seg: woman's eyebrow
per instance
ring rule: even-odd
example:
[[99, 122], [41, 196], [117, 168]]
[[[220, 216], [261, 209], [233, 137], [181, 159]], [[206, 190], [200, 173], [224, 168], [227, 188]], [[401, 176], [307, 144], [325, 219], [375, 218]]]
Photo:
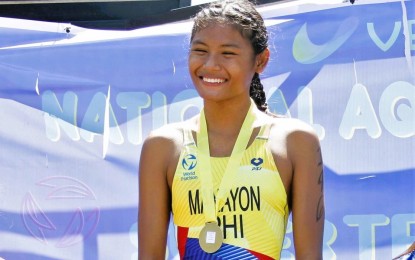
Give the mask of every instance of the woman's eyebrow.
[[221, 47], [233, 48], [237, 48], [240, 49], [241, 48], [240, 45], [231, 43], [227, 44], [222, 44]]
[[201, 40], [193, 40], [192, 42], [193, 46], [195, 44], [208, 45], [205, 43]]
[[[233, 43], [224, 43], [226, 44], [221, 44], [220, 47], [231, 48], [235, 48], [239, 49], [241, 48], [240, 45]], [[192, 40], [192, 45], [196, 45], [198, 44], [207, 46], [207, 45], [204, 41], [197, 39], [193, 41]]]

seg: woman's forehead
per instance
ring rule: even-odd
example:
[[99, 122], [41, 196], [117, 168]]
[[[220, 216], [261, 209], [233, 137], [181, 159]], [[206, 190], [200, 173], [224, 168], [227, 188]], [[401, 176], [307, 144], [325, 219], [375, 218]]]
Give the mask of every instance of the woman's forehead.
[[233, 39], [235, 41], [241, 40], [242, 41], [249, 41], [249, 37], [241, 31], [244, 30], [240, 26], [233, 24], [218, 22], [213, 22], [201, 27], [194, 31], [192, 39], [192, 43], [197, 37], [200, 41], [201, 38], [206, 38], [211, 39], [211, 38], [227, 40]]

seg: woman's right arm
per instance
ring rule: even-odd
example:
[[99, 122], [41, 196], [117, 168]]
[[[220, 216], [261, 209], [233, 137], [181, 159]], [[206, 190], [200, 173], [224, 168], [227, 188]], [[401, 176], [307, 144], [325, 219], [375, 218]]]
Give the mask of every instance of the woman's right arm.
[[139, 169], [139, 217], [138, 221], [139, 245], [139, 259], [145, 260], [160, 259], [165, 259], [167, 233], [171, 208], [171, 204], [170, 191], [167, 179], [167, 174], [172, 153], [169, 148], [172, 142], [167, 138], [155, 135], [150, 135], [145, 141], [142, 148]]

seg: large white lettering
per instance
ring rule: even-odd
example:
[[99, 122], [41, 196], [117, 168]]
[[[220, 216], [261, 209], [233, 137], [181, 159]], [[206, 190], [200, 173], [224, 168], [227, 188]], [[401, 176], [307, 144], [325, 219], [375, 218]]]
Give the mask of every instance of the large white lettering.
[[51, 91], [45, 91], [42, 96], [42, 110], [46, 112], [44, 116], [46, 132], [46, 136], [53, 141], [58, 141], [61, 136], [61, 128], [71, 139], [75, 141], [80, 140], [80, 137], [77, 125], [76, 118], [78, 98], [74, 92], [69, 91], [64, 94], [63, 98], [62, 107], [60, 104], [55, 94]]
[[380, 214], [375, 215], [367, 215], [369, 216], [361, 215], [348, 215], [343, 218], [343, 220], [348, 226], [353, 227], [358, 227], [359, 254], [359, 259], [364, 260], [375, 260], [375, 231], [376, 227], [381, 226], [385, 226], [390, 223], [390, 219], [384, 215]]
[[371, 138], [376, 138], [380, 137], [382, 131], [378, 122], [375, 111], [372, 104], [370, 97], [367, 91], [366, 87], [361, 84], [356, 84], [353, 88], [348, 102], [340, 125], [339, 132], [342, 137], [346, 139], [351, 139], [353, 136], [356, 129], [365, 129]]
[[397, 137], [405, 138], [410, 137], [415, 135], [415, 86], [407, 82], [400, 81], [391, 84], [386, 88], [381, 97], [379, 103], [379, 115], [384, 126], [391, 134]]
[[297, 95], [298, 111], [298, 119], [302, 120], [302, 121], [306, 122], [312, 126], [316, 132], [320, 140], [323, 140], [325, 135], [325, 130], [320, 124], [316, 124], [314, 123], [313, 110], [312, 93], [311, 89], [307, 87], [302, 87], [304, 88], [299, 89], [298, 96]]
[[122, 108], [126, 110], [127, 118], [127, 134], [129, 142], [135, 145], [141, 144], [143, 140], [143, 135], [142, 128], [143, 130], [142, 110], [149, 107], [151, 102], [150, 97], [147, 93], [143, 92], [122, 92], [117, 95], [117, 104]]
[[[194, 89], [180, 91], [168, 104], [166, 95], [158, 91], [151, 95], [145, 92], [121, 92], [116, 95], [115, 101], [118, 106], [125, 114], [115, 114], [113, 104], [107, 100], [107, 94], [100, 92], [95, 93], [87, 106], [83, 116], [78, 116], [78, 95], [70, 91], [64, 93], [61, 103], [53, 91], [45, 91], [42, 95], [42, 110], [46, 112], [44, 117], [45, 123], [46, 135], [50, 141], [60, 141], [62, 131], [71, 139], [75, 141], [83, 140], [89, 142], [93, 142], [95, 136], [103, 135], [105, 131], [108, 136], [109, 142], [115, 144], [123, 144], [125, 135], [128, 142], [134, 145], [141, 145], [145, 135], [143, 130], [146, 126], [149, 130], [158, 128], [170, 122], [179, 122], [197, 114], [203, 106], [202, 100]], [[377, 115], [368, 91], [364, 85], [358, 83], [353, 87], [344, 111], [339, 128], [339, 135], [345, 139], [351, 139], [357, 130], [365, 130], [371, 138], [379, 138], [382, 133], [381, 125], [392, 135], [399, 138], [412, 138], [415, 134], [415, 85], [404, 81], [396, 81], [385, 88], [379, 100], [379, 115]], [[297, 98], [298, 118], [313, 126], [321, 141], [325, 136], [325, 127], [315, 122], [314, 115], [312, 90], [306, 86], [299, 90]], [[282, 91], [276, 88], [272, 88], [268, 93], [269, 98], [269, 108], [272, 112], [291, 116]], [[120, 128], [118, 118], [125, 119], [126, 127]], [[79, 128], [77, 123], [80, 117], [82, 121]], [[144, 126], [144, 122], [153, 122], [149, 125]]]
[[[398, 38], [402, 30], [403, 25], [402, 21], [395, 21], [394, 26], [387, 40], [383, 42], [376, 32], [374, 23], [367, 23], [367, 29], [369, 36], [375, 44], [378, 47], [383, 51], [385, 52], [389, 50], [394, 44]], [[415, 20], [409, 20], [404, 22], [408, 23], [407, 24], [408, 26], [409, 35], [408, 35], [410, 43], [409, 46], [410, 46], [410, 50], [415, 50], [415, 30], [413, 30], [413, 25], [415, 24]], [[386, 29], [382, 27], [383, 32]]]

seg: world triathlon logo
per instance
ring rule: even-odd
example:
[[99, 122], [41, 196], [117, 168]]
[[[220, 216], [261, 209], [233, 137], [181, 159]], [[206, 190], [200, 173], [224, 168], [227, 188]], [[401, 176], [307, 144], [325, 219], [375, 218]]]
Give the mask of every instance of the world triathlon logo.
[[188, 170], [186, 171], [190, 171], [192, 170], [196, 167], [197, 163], [196, 156], [192, 154], [187, 154], [182, 160], [182, 165], [183, 169]]

